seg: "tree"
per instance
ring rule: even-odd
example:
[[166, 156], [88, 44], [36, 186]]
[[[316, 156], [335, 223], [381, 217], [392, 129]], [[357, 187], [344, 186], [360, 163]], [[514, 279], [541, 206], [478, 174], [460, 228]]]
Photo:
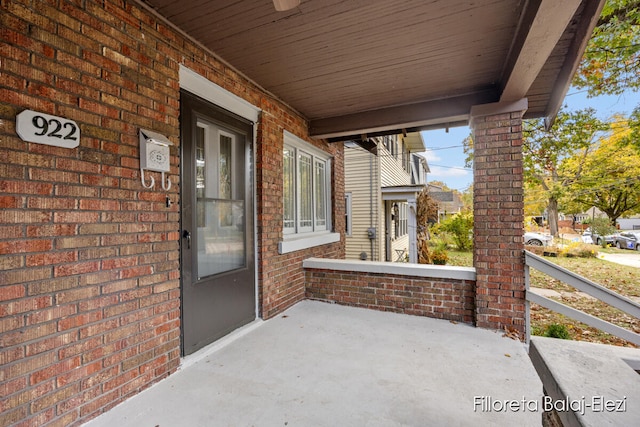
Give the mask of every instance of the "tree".
[[[587, 89], [589, 96], [620, 94], [627, 90], [636, 91], [640, 90], [640, 0], [608, 0], [605, 5], [573, 80], [573, 86], [579, 89]], [[640, 106], [637, 106], [629, 119], [629, 125], [632, 130], [630, 137], [630, 143], [640, 152]]]
[[596, 133], [608, 127], [595, 117], [595, 110], [590, 108], [573, 112], [560, 111], [552, 127], [547, 129], [543, 119], [528, 120], [523, 122], [523, 156], [524, 178], [529, 185], [539, 185], [544, 191], [551, 235], [557, 236], [558, 230], [558, 204], [564, 193], [568, 184], [577, 180], [580, 176], [582, 171], [581, 167], [576, 168], [571, 175], [562, 170], [564, 160], [581, 152], [584, 158], [592, 148]]
[[596, 148], [588, 153], [583, 159], [579, 156], [574, 156], [566, 161], [565, 170], [570, 174], [574, 174], [581, 168], [580, 178], [570, 185], [568, 194], [571, 200], [569, 204], [583, 211], [595, 206], [607, 215], [612, 224], [623, 215], [640, 211], [640, 154], [628, 144], [628, 137], [631, 132], [625, 119], [619, 118], [613, 125], [611, 136], [601, 140]]
[[637, 151], [640, 152], [640, 107], [637, 107], [632, 113], [629, 118], [629, 126], [630, 130], [628, 140], [629, 145], [636, 148]]
[[529, 181], [530, 182], [524, 182], [524, 212], [525, 216], [536, 217], [542, 216], [547, 206], [547, 198], [545, 189], [543, 188], [541, 184]]
[[640, 0], [608, 0], [604, 7], [602, 12], [573, 81], [573, 85], [578, 88], [587, 88], [590, 96], [595, 96], [603, 94], [620, 94], [626, 90], [640, 90]]

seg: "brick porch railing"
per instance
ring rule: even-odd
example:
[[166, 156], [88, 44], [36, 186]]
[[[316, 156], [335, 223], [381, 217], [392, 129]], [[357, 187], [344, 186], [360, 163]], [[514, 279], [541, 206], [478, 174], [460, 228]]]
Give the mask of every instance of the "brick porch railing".
[[475, 269], [466, 267], [438, 266], [401, 263], [393, 263], [311, 258], [304, 261], [306, 280], [306, 298], [371, 309], [409, 314], [450, 320], [474, 324], [475, 277]]

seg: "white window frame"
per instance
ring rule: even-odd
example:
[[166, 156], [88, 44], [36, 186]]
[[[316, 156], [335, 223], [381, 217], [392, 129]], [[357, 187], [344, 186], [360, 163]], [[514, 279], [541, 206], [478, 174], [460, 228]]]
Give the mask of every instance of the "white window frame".
[[[284, 131], [284, 146], [293, 151], [295, 159], [293, 177], [294, 181], [295, 206], [294, 211], [296, 216], [292, 226], [286, 227], [283, 220], [283, 238], [279, 245], [279, 253], [286, 253], [315, 246], [336, 242], [340, 240], [340, 234], [331, 232], [332, 228], [331, 189], [331, 155], [315, 147], [287, 131]], [[323, 182], [325, 198], [325, 218], [321, 221], [316, 215], [316, 167], [319, 163], [324, 166], [324, 178]], [[312, 189], [301, 189], [299, 162], [300, 156], [310, 157], [311, 163], [311, 169]], [[312, 216], [311, 226], [307, 223], [301, 224], [300, 200], [303, 193], [312, 195]], [[285, 177], [283, 173], [283, 190]]]
[[352, 236], [352, 192], [345, 192], [345, 225], [346, 229], [345, 232], [346, 236]]

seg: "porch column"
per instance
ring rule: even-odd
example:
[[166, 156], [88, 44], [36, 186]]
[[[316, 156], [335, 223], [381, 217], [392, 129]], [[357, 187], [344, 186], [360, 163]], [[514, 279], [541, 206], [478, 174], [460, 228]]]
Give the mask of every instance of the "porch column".
[[470, 126], [473, 134], [474, 148], [474, 264], [476, 269], [475, 320], [478, 327], [502, 330], [516, 330], [524, 340], [526, 319], [525, 301], [523, 223], [524, 217], [522, 148], [522, 117], [527, 108], [527, 99], [512, 102], [476, 106], [471, 109]]
[[408, 225], [409, 243], [409, 263], [417, 264], [418, 261], [417, 250], [417, 217], [416, 208], [417, 204], [416, 199], [408, 199], [408, 220], [407, 227]]

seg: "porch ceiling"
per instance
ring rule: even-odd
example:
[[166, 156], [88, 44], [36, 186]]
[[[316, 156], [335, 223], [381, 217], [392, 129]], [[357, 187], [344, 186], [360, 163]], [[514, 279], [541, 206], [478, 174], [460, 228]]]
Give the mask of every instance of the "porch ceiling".
[[408, 131], [467, 124], [471, 105], [528, 98], [530, 105], [525, 117], [553, 117], [558, 110], [605, 0], [403, 0], [302, 0], [300, 6], [285, 12], [276, 12], [271, 0], [141, 0], [247, 77], [297, 110], [309, 120], [311, 136], [342, 140], [365, 134], [404, 130]]

